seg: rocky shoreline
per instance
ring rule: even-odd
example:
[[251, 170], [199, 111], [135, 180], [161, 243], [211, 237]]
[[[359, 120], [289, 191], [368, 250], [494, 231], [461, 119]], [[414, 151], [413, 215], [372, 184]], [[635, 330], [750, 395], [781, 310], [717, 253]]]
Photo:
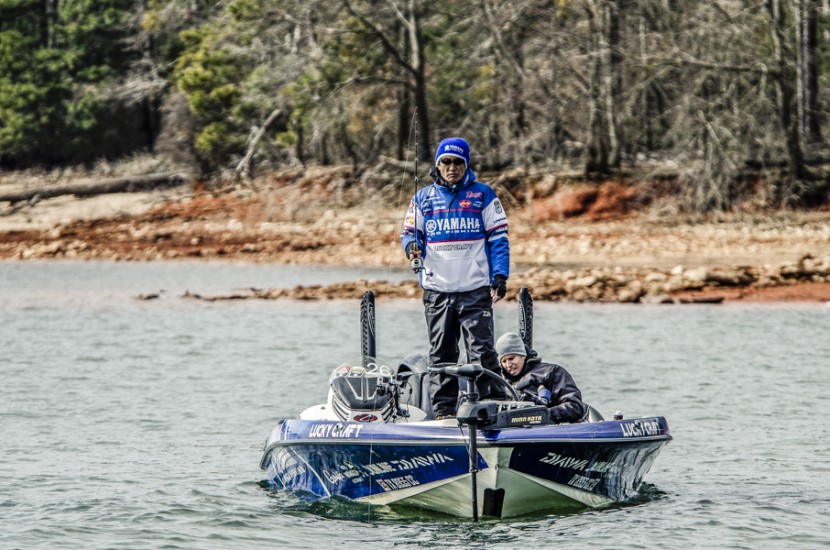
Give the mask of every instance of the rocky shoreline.
[[[597, 268], [573, 270], [534, 268], [512, 276], [506, 300], [515, 300], [520, 287], [531, 288], [534, 300], [560, 302], [668, 304], [718, 303], [737, 300], [756, 301], [830, 301], [830, 257], [818, 259], [807, 256], [796, 262], [790, 262], [772, 267], [704, 268], [685, 269], [679, 266], [669, 271], [654, 269]], [[379, 298], [420, 298], [420, 290], [414, 278], [410, 281], [392, 282], [364, 279], [327, 285], [299, 285], [292, 288], [249, 289], [228, 294], [206, 296], [187, 292], [182, 298], [210, 301], [253, 299], [273, 300], [278, 299], [312, 300], [333, 299], [358, 299], [369, 289]], [[159, 298], [160, 294], [148, 294], [137, 297], [146, 300]]]
[[[713, 303], [739, 300], [792, 301], [830, 301], [830, 212], [783, 213], [685, 222], [674, 216], [623, 213], [601, 221], [565, 217], [553, 207], [569, 202], [560, 194], [524, 203], [510, 196], [504, 201], [509, 211], [513, 272], [509, 282], [508, 300], [524, 285], [531, 289], [535, 300], [607, 303]], [[197, 192], [177, 196], [144, 194], [118, 195], [123, 208], [114, 213], [107, 197], [94, 198], [109, 206], [100, 215], [90, 210], [91, 199], [48, 199], [5, 216], [0, 216], [0, 261], [48, 260], [174, 261], [183, 260], [265, 262], [311, 265], [335, 265], [398, 269], [407, 267], [397, 240], [406, 196], [398, 191], [374, 198], [386, 208], [354, 201], [348, 194], [332, 195], [330, 184], [302, 182], [295, 185], [265, 186], [255, 191]], [[356, 280], [325, 286], [260, 289], [215, 296], [185, 295], [190, 299], [354, 299], [370, 288], [378, 297], [415, 298], [421, 294], [414, 277], [402, 282]]]

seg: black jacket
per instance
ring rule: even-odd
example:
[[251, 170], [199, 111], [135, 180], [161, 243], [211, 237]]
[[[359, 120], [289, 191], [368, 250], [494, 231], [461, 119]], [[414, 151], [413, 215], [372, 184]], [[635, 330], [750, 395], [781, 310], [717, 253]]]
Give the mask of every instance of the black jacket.
[[518, 376], [511, 376], [506, 370], [502, 369], [502, 374], [514, 387], [532, 381], [523, 391], [537, 396], [538, 386], [542, 385], [550, 391], [552, 395], [550, 400], [549, 409], [551, 417], [556, 423], [581, 421], [588, 409], [582, 400], [581, 392], [569, 372], [563, 367], [555, 364], [542, 362], [535, 350], [528, 350], [524, 367]]

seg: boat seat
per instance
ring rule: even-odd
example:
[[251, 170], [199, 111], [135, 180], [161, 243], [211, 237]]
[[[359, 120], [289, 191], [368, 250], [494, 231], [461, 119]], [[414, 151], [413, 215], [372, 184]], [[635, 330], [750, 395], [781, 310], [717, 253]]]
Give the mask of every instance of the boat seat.
[[585, 403], [586, 407], [586, 412], [580, 422], [601, 422], [605, 420], [604, 416], [596, 409], [589, 404]]
[[432, 408], [432, 396], [431, 392], [432, 382], [438, 375], [429, 372], [429, 358], [424, 354], [413, 354], [403, 359], [397, 369], [396, 373], [402, 380], [402, 391], [400, 403], [416, 407], [425, 412], [427, 419], [434, 419], [434, 412]]

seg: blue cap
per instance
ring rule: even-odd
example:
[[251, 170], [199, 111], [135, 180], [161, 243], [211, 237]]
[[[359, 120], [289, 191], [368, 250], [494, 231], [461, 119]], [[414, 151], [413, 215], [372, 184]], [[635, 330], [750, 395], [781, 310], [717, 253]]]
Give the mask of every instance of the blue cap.
[[456, 137], [448, 138], [441, 141], [436, 151], [435, 158], [435, 165], [438, 166], [441, 158], [446, 156], [450, 156], [460, 158], [465, 161], [465, 168], [469, 168], [470, 164], [470, 148], [468, 143], [465, 139]]

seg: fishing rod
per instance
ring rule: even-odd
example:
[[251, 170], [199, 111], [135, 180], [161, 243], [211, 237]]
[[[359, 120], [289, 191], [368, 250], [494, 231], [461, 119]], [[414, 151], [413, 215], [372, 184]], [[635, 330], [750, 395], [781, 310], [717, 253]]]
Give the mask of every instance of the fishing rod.
[[418, 252], [418, 255], [411, 259], [410, 266], [414, 273], [418, 274], [424, 270], [423, 262], [420, 255], [421, 248], [418, 242], [418, 230], [417, 221], [418, 213], [417, 194], [419, 186], [418, 165], [419, 156], [418, 139], [417, 106], [413, 112], [415, 156], [414, 165], [414, 190], [412, 204], [414, 212], [413, 232], [415, 240], [415, 246], [413, 250]]

